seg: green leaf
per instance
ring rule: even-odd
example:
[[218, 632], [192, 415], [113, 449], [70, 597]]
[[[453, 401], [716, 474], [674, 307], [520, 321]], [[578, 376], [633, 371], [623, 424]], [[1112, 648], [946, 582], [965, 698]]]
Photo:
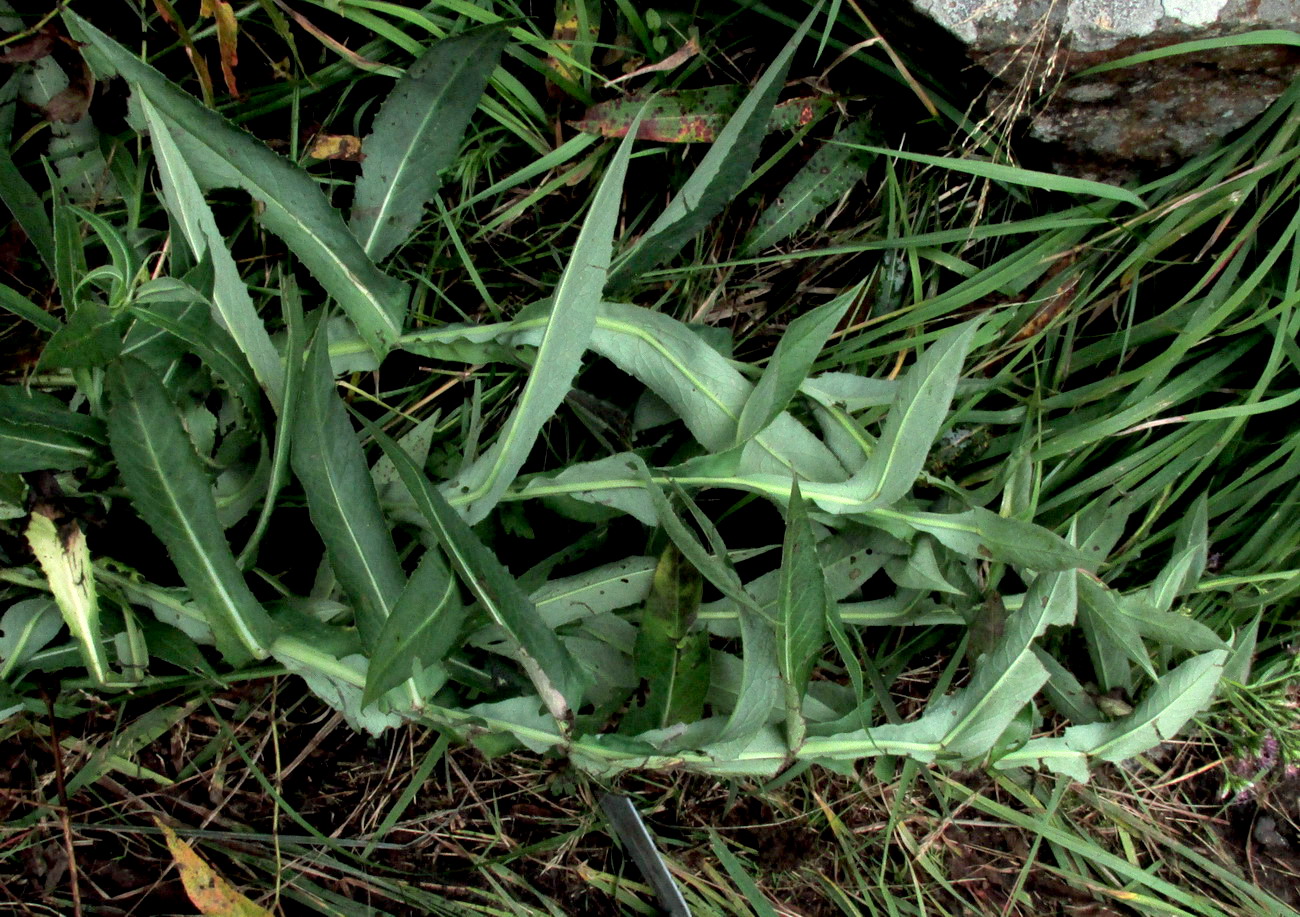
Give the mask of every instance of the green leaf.
[[[210, 259], [213, 273], [212, 311], [214, 319], [235, 341], [278, 414], [282, 409], [284, 374], [282, 364], [218, 228], [193, 171], [178, 146], [173, 131], [146, 95], [141, 94], [139, 102], [149, 128], [161, 180], [164, 201], [176, 225], [180, 227], [196, 260]], [[253, 405], [241, 397], [252, 410]]]
[[71, 411], [62, 401], [50, 395], [13, 386], [0, 386], [0, 472], [23, 472], [43, 470], [68, 470], [85, 467], [97, 459], [100, 444], [106, 442], [104, 427], [98, 419]]
[[377, 112], [371, 133], [364, 140], [365, 159], [356, 186], [349, 226], [367, 254], [378, 263], [411, 236], [441, 184], [441, 173], [453, 164], [465, 130], [508, 38], [508, 31], [498, 24], [439, 41], [426, 49], [397, 82]]
[[83, 302], [68, 318], [67, 322], [51, 337], [40, 356], [39, 367], [45, 369], [72, 369], [102, 366], [112, 361], [121, 351], [124, 326], [123, 316], [112, 312], [106, 307], [93, 302]]
[[975, 507], [962, 513], [945, 514], [875, 510], [864, 514], [865, 518], [891, 522], [934, 535], [943, 545], [967, 557], [999, 560], [1040, 571], [1062, 570], [1086, 566], [1085, 554], [1054, 533], [1040, 526], [1003, 516], [981, 507]]
[[[709, 452], [724, 452], [734, 445], [738, 420], [753, 387], [729, 361], [687, 325], [663, 313], [631, 305], [605, 302], [590, 347], [647, 386], [670, 406], [692, 434]], [[762, 455], [763, 470], [779, 473], [783, 487], [793, 473], [808, 481], [840, 481], [845, 472], [828, 448], [808, 430], [788, 415], [780, 415], [767, 430], [761, 432], [745, 446], [746, 468], [756, 465]]]
[[1125, 613], [1116, 594], [1090, 575], [1080, 572], [1078, 576], [1078, 587], [1080, 599], [1081, 625], [1087, 638], [1089, 654], [1093, 661], [1099, 683], [1104, 691], [1119, 687], [1127, 690], [1131, 685], [1131, 671], [1124, 659], [1138, 664], [1148, 675], [1155, 678], [1156, 672], [1133, 619]]
[[276, 629], [243, 580], [219, 524], [210, 483], [176, 410], [161, 382], [143, 362], [126, 357], [109, 368], [107, 376], [111, 405], [108, 417], [109, 442], [133, 502], [133, 506], [160, 539], [211, 628], [222, 656], [234, 664], [266, 656]]
[[0, 307], [24, 320], [33, 324], [44, 331], [54, 333], [63, 325], [59, 320], [7, 285], [0, 284]]
[[581, 700], [582, 684], [579, 668], [554, 633], [541, 620], [534, 605], [511, 575], [398, 445], [373, 425], [365, 424], [368, 430], [389, 457], [420, 511], [429, 523], [457, 573], [477, 598], [488, 616], [501, 627], [515, 647], [520, 663], [562, 731], [567, 731], [573, 710]]
[[869, 165], [875, 157], [845, 144], [866, 142], [871, 133], [870, 122], [864, 118], [850, 122], [839, 130], [831, 140], [818, 148], [799, 171], [783, 188], [763, 212], [741, 245], [740, 256], [746, 257], [775, 245], [804, 228], [820, 213], [838, 200], [865, 177]]
[[757, 154], [795, 51], [818, 14], [820, 2], [800, 26], [731, 117], [695, 171], [654, 222], [631, 248], [621, 256], [609, 276], [609, 287], [618, 291], [675, 254], [723, 210], [743, 187]]
[[1182, 516], [1176, 530], [1174, 554], [1147, 591], [1150, 604], [1160, 611], [1168, 611], [1176, 600], [1194, 587], [1204, 571], [1208, 555], [1208, 502], [1205, 494], [1201, 494], [1195, 501], [1191, 512]]
[[16, 671], [34, 654], [51, 642], [62, 630], [63, 620], [56, 602], [44, 596], [17, 601], [8, 606], [0, 617], [0, 681], [12, 679]]
[[569, 391], [593, 331], [612, 251], [613, 238], [619, 214], [621, 194], [634, 138], [630, 136], [621, 143], [595, 195], [567, 265], [555, 291], [531, 371], [519, 399], [493, 447], [446, 486], [471, 525], [485, 518], [523, 466], [543, 425], [550, 419]]
[[76, 520], [60, 520], [56, 523], [57, 511], [49, 504], [38, 504], [32, 511], [26, 533], [28, 545], [38, 561], [65, 622], [76, 640], [87, 670], [98, 684], [105, 685], [111, 681], [109, 666], [101, 636], [97, 589], [95, 585], [94, 570], [84, 536]]
[[318, 326], [307, 357], [291, 433], [291, 466], [304, 487], [312, 521], [326, 548], [332, 570], [354, 607], [357, 627], [366, 649], [373, 650], [395, 603], [406, 585], [406, 578], [380, 505], [366, 459], [343, 404], [335, 392], [323, 326]]
[[460, 600], [458, 587], [437, 548], [430, 548], [426, 552], [394, 606], [380, 633], [373, 649], [361, 703], [366, 707], [406, 680], [441, 661], [456, 643], [465, 617], [465, 609]]
[[[260, 394], [263, 390], [246, 360], [246, 355], [232, 336], [214, 321], [210, 310], [206, 305], [201, 309], [184, 309], [172, 315], [169, 309], [153, 307], [145, 309], [134, 306], [129, 307], [129, 313], [137, 319], [137, 325], [150, 326], [168, 335], [173, 344], [184, 344], [184, 350], [194, 354], [226, 384], [234, 395], [243, 405], [254, 424], [261, 426], [263, 421]], [[284, 406], [278, 405], [280, 416], [284, 416]]]
[[40, 198], [15, 165], [9, 153], [12, 146], [12, 134], [19, 80], [23, 79], [21, 73], [14, 73], [0, 89], [0, 198], [31, 241], [47, 270], [53, 271], [56, 262], [52, 222]]
[[921, 471], [947, 415], [956, 386], [980, 320], [975, 319], [947, 331], [929, 347], [903, 379], [885, 421], [880, 438], [865, 466], [839, 488], [856, 495], [866, 507], [891, 505], [909, 493]]
[[798, 317], [788, 326], [756, 385], [746, 400], [738, 421], [736, 436], [736, 445], [744, 443], [765, 429], [784, 412], [806, 378], [834, 329], [862, 291], [858, 286], [829, 302]]
[[692, 724], [702, 717], [710, 677], [708, 633], [694, 625], [702, 593], [703, 580], [696, 570], [671, 541], [659, 558], [642, 616], [634, 650], [637, 674], [647, 682], [648, 690], [643, 708], [630, 712], [624, 723], [624, 731], [633, 734], [683, 723]]
[[1190, 658], [1158, 680], [1153, 688], [1132, 713], [1112, 722], [1077, 725], [1067, 728], [1064, 737], [1069, 748], [1112, 762], [1127, 760], [1175, 737], [1188, 721], [1207, 707], [1217, 686], [1227, 654], [1227, 650], [1216, 650]]
[[83, 53], [99, 75], [119, 74], [149, 101], [200, 185], [206, 188], [237, 187], [249, 192], [263, 207], [260, 217], [266, 227], [285, 241], [327, 291], [340, 304], [376, 354], [382, 355], [401, 331], [408, 292], [404, 284], [379, 271], [310, 176], [170, 83], [163, 75], [76, 14], [64, 10], [65, 19], [78, 40], [86, 42]]
[[987, 755], [1019, 713], [1029, 704], [1048, 679], [1049, 673], [1037, 657], [1035, 641], [1050, 626], [1067, 624], [1073, 621], [1076, 609], [1069, 604], [1075, 597], [1072, 586], [1073, 572], [1038, 575], [1025, 596], [1022, 607], [1007, 620], [1000, 640], [977, 661], [975, 673], [968, 685], [955, 695], [941, 700], [926, 715], [951, 717], [952, 722], [942, 742], [947, 749], [969, 760]]
[[793, 751], [802, 744], [806, 730], [802, 709], [804, 696], [815, 664], [826, 640], [830, 600], [818, 553], [815, 536], [796, 479], [788, 506], [776, 612], [776, 637], [779, 667], [785, 690], [786, 734], [789, 746]]
[[644, 600], [652, 583], [657, 561], [652, 557], [633, 556], [571, 576], [550, 580], [531, 594], [531, 598], [543, 619], [553, 630], [571, 622], [629, 606]]

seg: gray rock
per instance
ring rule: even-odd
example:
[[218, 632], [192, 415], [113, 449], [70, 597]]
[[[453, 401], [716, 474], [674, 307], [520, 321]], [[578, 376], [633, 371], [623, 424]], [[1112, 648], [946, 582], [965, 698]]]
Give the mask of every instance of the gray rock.
[[1300, 71], [1300, 50], [1282, 44], [1262, 44], [1186, 53], [1079, 78], [1076, 74], [1098, 65], [1173, 44], [1264, 29], [1300, 30], [1300, 0], [912, 0], [911, 10], [899, 15], [905, 4], [876, 0], [877, 23], [890, 41], [900, 43], [920, 62], [936, 59], [935, 47], [959, 40], [968, 58], [995, 80], [988, 102], [996, 117], [1031, 117], [1030, 135], [1048, 145], [1056, 166], [1064, 171], [1113, 178], [1175, 164], [1203, 151], [1265, 110]]

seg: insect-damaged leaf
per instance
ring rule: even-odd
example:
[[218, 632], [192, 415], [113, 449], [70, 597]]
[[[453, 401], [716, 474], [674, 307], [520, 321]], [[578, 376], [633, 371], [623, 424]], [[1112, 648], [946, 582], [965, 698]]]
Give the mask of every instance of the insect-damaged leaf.
[[742, 244], [741, 255], [747, 256], [777, 244], [810, 223], [815, 217], [861, 181], [874, 157], [869, 153], [843, 144], [865, 142], [872, 130], [867, 120], [856, 120], [845, 126], [828, 142], [821, 146], [764, 211]]
[[630, 712], [624, 723], [624, 732], [637, 733], [681, 723], [694, 723], [702, 717], [710, 677], [707, 631], [694, 627], [701, 598], [703, 581], [699, 573], [671, 541], [660, 557], [646, 601], [634, 650], [637, 673], [648, 685], [644, 707]]
[[48, 504], [38, 503], [33, 509], [26, 533], [28, 543], [46, 577], [56, 602], [71, 633], [77, 640], [85, 665], [94, 679], [101, 685], [107, 683], [109, 676], [108, 662], [101, 639], [97, 595], [91, 561], [85, 538], [76, 520], [56, 522], [57, 511]]
[[378, 110], [372, 132], [364, 141], [365, 159], [357, 186], [349, 225], [368, 255], [379, 262], [411, 235], [441, 183], [441, 173], [453, 164], [466, 127], [507, 40], [507, 30], [499, 26], [489, 26], [440, 41], [428, 48], [399, 80]]
[[[742, 86], [718, 86], [698, 89], [660, 92], [650, 95], [638, 93], [598, 104], [588, 109], [582, 119], [568, 124], [581, 131], [607, 137], [625, 137], [642, 105], [646, 107], [636, 133], [637, 139], [671, 143], [714, 142], [730, 117], [734, 114], [746, 95]], [[828, 113], [835, 106], [832, 98], [824, 96], [792, 99], [778, 104], [773, 108], [766, 126], [766, 132], [797, 129]]]

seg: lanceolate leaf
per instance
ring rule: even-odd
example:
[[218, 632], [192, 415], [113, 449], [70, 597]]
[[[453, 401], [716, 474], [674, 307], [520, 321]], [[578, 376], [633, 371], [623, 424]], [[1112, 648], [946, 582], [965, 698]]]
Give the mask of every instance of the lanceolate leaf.
[[337, 396], [329, 363], [324, 324], [318, 326], [303, 377], [291, 435], [291, 464], [306, 493], [313, 524], [325, 544], [336, 577], [354, 606], [358, 630], [366, 649], [374, 650], [387, 618], [407, 582], [377, 496], [369, 468], [343, 404]]
[[367, 423], [367, 428], [389, 457], [420, 511], [425, 517], [461, 579], [478, 599], [484, 610], [503, 630], [516, 649], [520, 662], [547, 708], [563, 730], [567, 730], [574, 709], [580, 701], [582, 688], [579, 668], [557, 637], [543, 622], [534, 605], [515, 580], [399, 446], [377, 428]]
[[879, 440], [865, 467], [842, 487], [846, 490], [856, 492], [868, 506], [890, 506], [910, 491], [921, 471], [936, 437], [946, 417], [966, 356], [970, 349], [979, 321], [973, 320], [948, 331], [928, 349], [908, 372], [892, 403]]
[[1111, 723], [1094, 723], [1069, 727], [1065, 733], [1066, 745], [1106, 761], [1116, 762], [1131, 758], [1173, 738], [1192, 717], [1206, 708], [1218, 683], [1227, 654], [1227, 650], [1217, 650], [1193, 657], [1163, 676], [1132, 713]]
[[630, 715], [624, 727], [636, 732], [662, 728], [680, 723], [692, 724], [701, 718], [709, 685], [708, 631], [695, 626], [696, 614], [701, 600], [703, 579], [691, 564], [671, 542], [660, 557], [645, 604], [634, 651], [637, 673], [647, 683], [648, 691], [642, 715]]
[[261, 218], [266, 227], [286, 241], [311, 272], [341, 305], [375, 352], [382, 354], [401, 331], [407, 296], [406, 286], [378, 270], [310, 176], [167, 81], [166, 77], [77, 15], [65, 10], [64, 15], [78, 39], [89, 42], [83, 51], [101, 76], [117, 72], [152, 103], [202, 188], [237, 187], [248, 192], [264, 207]]
[[378, 111], [371, 134], [364, 140], [365, 159], [355, 189], [355, 197], [349, 225], [368, 255], [379, 262], [411, 235], [441, 183], [440, 173], [452, 165], [465, 130], [508, 37], [507, 29], [493, 25], [441, 41], [428, 48], [398, 81]]
[[103, 424], [95, 418], [73, 412], [60, 400], [50, 395], [16, 386], [0, 386], [0, 472], [24, 472], [42, 470], [67, 470], [86, 466], [96, 459], [100, 444], [106, 442]]
[[1072, 624], [1076, 611], [1077, 595], [1073, 587], [1074, 572], [1038, 574], [1026, 595], [1021, 608], [1009, 617], [1001, 638], [991, 650], [977, 661], [977, 670], [970, 683], [954, 697], [942, 699], [928, 715], [950, 716], [952, 721], [943, 742], [946, 748], [968, 760], [987, 754], [1020, 711], [1029, 703], [1048, 679], [1049, 673], [1036, 656], [1034, 642], [1049, 626]]
[[101, 638], [98, 601], [93, 568], [84, 536], [76, 520], [56, 521], [57, 512], [48, 505], [39, 504], [33, 509], [26, 533], [28, 543], [45, 574], [56, 602], [71, 633], [76, 639], [87, 669], [101, 686], [109, 681], [109, 666]]
[[594, 197], [571, 257], [557, 287], [529, 377], [520, 398], [492, 448], [446, 487], [472, 525], [487, 515], [522, 467], [541, 429], [567, 395], [593, 330], [611, 254], [625, 174], [633, 142], [629, 136], [620, 145]]
[[857, 287], [831, 301], [796, 318], [787, 328], [757, 383], [747, 399], [739, 417], [736, 444], [744, 443], [766, 428], [785, 410], [807, 376], [829, 337], [849, 307], [856, 300], [861, 288]]
[[779, 243], [804, 227], [863, 179], [873, 158], [871, 154], [843, 144], [866, 142], [871, 132], [869, 120], [860, 119], [851, 122], [836, 133], [835, 137], [816, 151], [769, 205], [742, 244], [741, 255], [747, 256]]
[[8, 152], [12, 147], [12, 132], [14, 116], [17, 109], [15, 102], [20, 75], [16, 71], [0, 89], [0, 147], [4, 152], [0, 157], [0, 198], [27, 235], [47, 269], [53, 270], [55, 262], [53, 227], [42, 201], [14, 164]]
[[277, 413], [282, 410], [283, 384], [283, 367], [234, 261], [222, 238], [193, 173], [178, 147], [166, 122], [146, 95], [140, 95], [140, 106], [148, 124], [168, 210], [198, 260], [210, 257], [214, 274], [212, 302], [215, 318], [237, 343]]
[[439, 662], [455, 644], [465, 617], [465, 609], [460, 600], [458, 585], [448, 569], [438, 548], [429, 548], [423, 557], [384, 624], [372, 652], [361, 706], [367, 706], [420, 671]]
[[794, 53], [819, 12], [819, 7], [808, 16], [731, 117], [698, 167], [665, 209], [633, 247], [622, 256], [610, 275], [609, 284], [612, 289], [622, 288], [675, 254], [725, 207], [744, 185], [756, 156]]
[[236, 665], [250, 658], [265, 658], [276, 629], [245, 583], [219, 525], [210, 483], [163, 385], [144, 363], [126, 357], [108, 370], [108, 389], [111, 399], [108, 423], [109, 442], [137, 511], [160, 539], [213, 631], [219, 651]]
[[785, 689], [786, 725], [787, 741], [793, 750], [802, 744], [806, 729], [802, 712], [803, 700], [813, 668], [826, 640], [830, 599], [818, 554], [814, 533], [796, 480], [793, 485], [787, 516], [777, 604], [777, 646], [779, 666]]

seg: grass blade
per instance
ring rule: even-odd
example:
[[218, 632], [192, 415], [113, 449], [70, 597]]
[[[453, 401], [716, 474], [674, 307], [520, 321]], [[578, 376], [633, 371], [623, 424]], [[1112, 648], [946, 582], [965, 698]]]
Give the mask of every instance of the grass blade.
[[102, 76], [116, 71], [153, 105], [202, 188], [239, 187], [263, 204], [261, 218], [265, 226], [284, 240], [331, 295], [338, 301], [372, 349], [381, 356], [401, 330], [407, 298], [406, 286], [378, 270], [310, 176], [167, 81], [163, 75], [76, 14], [63, 11], [72, 32], [88, 44], [82, 52]]
[[429, 523], [452, 564], [464, 583], [478, 599], [486, 613], [505, 633], [516, 649], [520, 663], [563, 733], [567, 733], [573, 712], [580, 700], [582, 687], [579, 667], [554, 633], [543, 623], [534, 605], [515, 580], [400, 447], [376, 427], [366, 424], [368, 429], [390, 459], [421, 512]]
[[480, 459], [447, 485], [471, 525], [482, 520], [498, 501], [528, 457], [539, 432], [567, 395], [594, 327], [611, 255], [623, 184], [634, 139], [631, 134], [622, 141], [594, 197], [567, 266], [556, 289], [531, 372], [520, 397], [496, 442]]
[[863, 152], [917, 162], [1006, 184], [1082, 195], [1128, 203], [1145, 210], [1148, 206], [1138, 195], [1128, 190], [1100, 182], [973, 159], [946, 157], [915, 153], [856, 143], [847, 145]]
[[158, 377], [144, 363], [127, 357], [108, 369], [108, 390], [112, 401], [108, 419], [109, 442], [136, 509], [163, 543], [177, 569], [204, 614], [223, 656], [236, 665], [252, 658], [265, 658], [277, 630], [244, 581], [217, 520], [217, 511], [208, 478], [181, 423], [180, 416]]
[[366, 253], [378, 263], [410, 237], [441, 183], [441, 173], [452, 165], [465, 130], [509, 35], [501, 26], [490, 26], [440, 41], [427, 49], [398, 81], [377, 112], [371, 134], [364, 141], [366, 156], [356, 188], [349, 224]]
[[654, 268], [675, 254], [728, 204], [744, 185], [756, 156], [794, 53], [820, 10], [820, 2], [805, 20], [731, 117], [698, 167], [646, 232], [619, 260], [609, 275], [609, 287], [615, 290], [626, 287], [643, 273]]
[[321, 323], [309, 351], [291, 433], [291, 466], [304, 487], [312, 521], [325, 545], [333, 572], [354, 606], [357, 627], [365, 648], [374, 650], [388, 616], [407, 582], [379, 502], [366, 460], [344, 406], [335, 393], [324, 327]]

